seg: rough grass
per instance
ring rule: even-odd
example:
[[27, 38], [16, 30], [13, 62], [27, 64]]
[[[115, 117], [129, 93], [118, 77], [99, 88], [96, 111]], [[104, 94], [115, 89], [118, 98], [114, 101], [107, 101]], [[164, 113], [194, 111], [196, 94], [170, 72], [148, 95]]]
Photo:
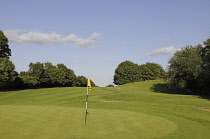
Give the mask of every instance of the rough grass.
[[127, 138], [131, 139], [148, 138], [164, 138], [168, 139], [179, 138], [204, 139], [210, 137], [210, 112], [203, 110], [204, 109], [210, 109], [210, 101], [196, 96], [172, 94], [167, 94], [154, 92], [155, 85], [160, 84], [164, 85], [164, 81], [158, 80], [160, 81], [151, 81], [129, 84], [112, 88], [94, 88], [89, 93], [89, 113], [87, 120], [87, 125], [84, 125], [86, 88], [55, 88], [14, 91], [0, 92], [0, 139], [18, 139], [16, 138], [27, 139], [29, 138], [34, 139], [62, 139], [105, 138]]

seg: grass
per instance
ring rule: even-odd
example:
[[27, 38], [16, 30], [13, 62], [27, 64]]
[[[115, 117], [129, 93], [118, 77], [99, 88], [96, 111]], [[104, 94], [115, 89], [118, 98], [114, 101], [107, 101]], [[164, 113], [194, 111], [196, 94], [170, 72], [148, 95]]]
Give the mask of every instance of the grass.
[[85, 139], [100, 138], [104, 139], [109, 138], [149, 139], [158, 138], [174, 139], [178, 138], [205, 139], [210, 137], [210, 112], [198, 109], [196, 108], [203, 108], [210, 109], [210, 101], [196, 96], [187, 95], [171, 94], [157, 93], [154, 88], [158, 85], [164, 85], [163, 80], [157, 80], [155, 81], [147, 81], [124, 85], [113, 88], [93, 88], [89, 93], [89, 113], [87, 121], [87, 125], [84, 125], [85, 109], [86, 88], [67, 87], [61, 88], [29, 89], [27, 90], [0, 92], [0, 139], [59, 139]]

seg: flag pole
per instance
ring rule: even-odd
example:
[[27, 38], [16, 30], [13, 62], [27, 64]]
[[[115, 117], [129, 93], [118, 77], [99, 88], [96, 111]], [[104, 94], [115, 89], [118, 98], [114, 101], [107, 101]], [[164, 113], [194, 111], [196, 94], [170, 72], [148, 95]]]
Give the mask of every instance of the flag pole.
[[86, 107], [85, 120], [85, 124], [86, 126], [87, 118], [87, 114], [89, 114], [88, 111], [88, 93], [90, 89], [91, 91], [91, 82], [89, 78], [88, 77], [87, 84], [87, 89], [86, 102]]
[[89, 114], [88, 111], [88, 93], [90, 89], [91, 91], [91, 82], [89, 78], [88, 77], [87, 84], [87, 89], [86, 102], [86, 107], [85, 120], [85, 124], [86, 126], [87, 118], [87, 114]]
[[86, 124], [87, 118], [87, 114], [89, 114], [88, 111], [88, 91], [89, 89], [87, 85], [87, 89], [86, 102], [86, 107], [85, 120], [85, 126]]

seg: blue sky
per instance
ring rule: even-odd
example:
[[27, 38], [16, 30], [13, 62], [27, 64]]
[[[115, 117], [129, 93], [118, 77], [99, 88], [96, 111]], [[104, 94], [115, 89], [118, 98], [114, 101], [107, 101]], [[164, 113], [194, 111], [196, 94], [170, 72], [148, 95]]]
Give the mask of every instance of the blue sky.
[[143, 64], [147, 62], [154, 62], [159, 64], [166, 70], [168, 61], [175, 51], [187, 45], [196, 45], [208, 39], [210, 30], [210, 13], [210, 0], [20, 0], [16, 1], [12, 0], [0, 0], [0, 30], [3, 30], [9, 41], [9, 45], [12, 51], [11, 59], [15, 65], [17, 71], [27, 71], [30, 62], [50, 62], [54, 64], [62, 63], [74, 71], [76, 75], [83, 75], [92, 79], [98, 86], [105, 86], [113, 82], [114, 71], [121, 62], [128, 60], [138, 64]]

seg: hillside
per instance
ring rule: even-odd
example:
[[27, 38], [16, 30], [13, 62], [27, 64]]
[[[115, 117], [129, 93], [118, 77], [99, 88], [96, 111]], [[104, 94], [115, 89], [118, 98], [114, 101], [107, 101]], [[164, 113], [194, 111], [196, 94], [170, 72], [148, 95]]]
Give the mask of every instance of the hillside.
[[167, 91], [168, 91], [167, 88], [166, 84], [165, 84], [164, 80], [160, 80], [162, 79], [158, 80], [149, 80], [138, 82], [130, 83], [122, 85], [117, 86], [117, 88], [123, 88], [127, 89], [125, 88], [131, 89], [145, 91], [150, 91], [159, 92], [164, 91], [162, 92]]
[[54, 88], [32, 89], [16, 91], [0, 92], [0, 139], [14, 139], [18, 138], [25, 139], [38, 139], [43, 138], [47, 139], [84, 138], [103, 138], [101, 139], [113, 138], [120, 139], [125, 138], [138, 139], [159, 138], [174, 139], [179, 138], [204, 139], [210, 136], [209, 130], [210, 128], [210, 101], [206, 99], [202, 99], [196, 96], [186, 95], [158, 93], [153, 90], [154, 86], [160, 85], [164, 85], [162, 80], [157, 80], [155, 81], [150, 81], [128, 84], [112, 88], [100, 87], [93, 88], [89, 93], [89, 96], [87, 125], [84, 125], [86, 91], [86, 87], [66, 87]]

